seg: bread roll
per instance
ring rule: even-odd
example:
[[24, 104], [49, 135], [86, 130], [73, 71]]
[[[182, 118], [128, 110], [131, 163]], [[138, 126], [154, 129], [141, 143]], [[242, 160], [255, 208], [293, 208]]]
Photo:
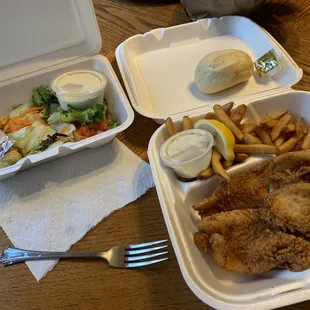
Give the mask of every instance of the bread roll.
[[196, 68], [195, 75], [195, 83], [200, 91], [207, 94], [213, 94], [236, 85], [249, 79], [253, 73], [253, 65], [251, 57], [246, 53], [240, 50], [234, 49], [228, 49], [210, 53], [203, 57]]

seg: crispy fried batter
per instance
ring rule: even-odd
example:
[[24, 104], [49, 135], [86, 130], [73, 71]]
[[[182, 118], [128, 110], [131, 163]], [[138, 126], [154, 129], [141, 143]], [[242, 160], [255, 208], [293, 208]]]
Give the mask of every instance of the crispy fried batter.
[[213, 209], [222, 210], [229, 210], [251, 208], [255, 208], [259, 207], [262, 201], [268, 193], [268, 189], [270, 181], [263, 177], [263, 172], [270, 166], [270, 161], [267, 161], [252, 169], [247, 172], [234, 175], [229, 182], [223, 180], [220, 185], [211, 197], [197, 203], [194, 207], [194, 209], [202, 214], [211, 214]]
[[250, 208], [259, 208], [270, 191], [270, 186], [278, 187], [282, 184], [296, 182], [302, 177], [310, 173], [310, 151], [300, 151], [298, 152], [293, 152], [281, 155], [269, 161], [264, 162], [252, 169], [246, 172], [236, 174], [231, 178], [230, 182], [222, 181], [220, 185], [211, 197], [203, 200], [192, 207], [201, 214], [210, 214], [214, 208], [218, 210], [230, 210]]
[[295, 271], [299, 271], [310, 267], [310, 243], [304, 239], [288, 234], [270, 226], [260, 219], [258, 210], [254, 210], [246, 209], [223, 212], [203, 219], [200, 226], [201, 230], [196, 234], [194, 239], [197, 246], [207, 252], [219, 266], [227, 270], [246, 274], [261, 273], [267, 271], [272, 268], [279, 267], [286, 268]]
[[232, 176], [230, 182], [223, 181], [211, 197], [203, 200], [193, 207], [200, 212], [202, 219], [200, 225], [200, 230], [195, 236], [195, 243], [209, 254], [218, 265], [229, 271], [244, 273], [260, 273], [276, 267], [286, 268], [295, 271], [310, 268], [310, 243], [306, 237], [310, 237], [310, 151], [301, 151], [284, 154], [270, 161], [264, 162], [255, 168], [243, 173]]
[[299, 232], [303, 234], [310, 234], [310, 183], [299, 182], [297, 183], [289, 184], [281, 187], [267, 197], [264, 207], [260, 209], [260, 217], [266, 220], [270, 220], [279, 227], [290, 230], [292, 232]]

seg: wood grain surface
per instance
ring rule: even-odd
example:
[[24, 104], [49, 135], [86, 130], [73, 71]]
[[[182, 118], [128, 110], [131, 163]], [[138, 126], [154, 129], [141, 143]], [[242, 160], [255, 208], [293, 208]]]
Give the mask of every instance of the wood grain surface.
[[[182, 277], [172, 248], [170, 246], [170, 259], [162, 264], [138, 270], [120, 270], [108, 268], [104, 262], [96, 261], [88, 262], [79, 260], [75, 261], [62, 261], [38, 284], [24, 263], [7, 268], [1, 268], [0, 279], [0, 310], [23, 309], [177, 309], [212, 309], [204, 304], [190, 291]], [[115, 48], [128, 37], [158, 27], [164, 27], [189, 22], [182, 6], [178, 1], [140, 0], [93, 0], [103, 42], [101, 53], [109, 58], [120, 79], [114, 55]], [[73, 246], [72, 251], [93, 251], [107, 249], [114, 245], [146, 241], [168, 237], [155, 189], [153, 189], [139, 200], [110, 215], [85, 236], [79, 243]], [[257, 12], [251, 18], [265, 28], [278, 40], [304, 71], [303, 79], [294, 88], [310, 91], [310, 2], [306, 0], [270, 0]], [[134, 124], [118, 138], [143, 159], [147, 160], [147, 147], [149, 139], [158, 126], [152, 121], [136, 114]], [[310, 308], [310, 301], [282, 308], [286, 310], [305, 310]], [[0, 230], [0, 249], [9, 246], [10, 242]]]

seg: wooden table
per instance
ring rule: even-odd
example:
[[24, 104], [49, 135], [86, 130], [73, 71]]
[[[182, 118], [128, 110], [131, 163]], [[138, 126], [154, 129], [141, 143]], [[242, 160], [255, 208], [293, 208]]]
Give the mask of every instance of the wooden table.
[[[160, 309], [212, 309], [200, 301], [189, 289], [183, 279], [171, 247], [169, 261], [150, 268], [137, 270], [123, 270], [111, 269], [99, 261], [88, 262], [82, 261], [62, 261], [38, 284], [24, 263], [0, 270], [0, 310], [19, 309]], [[190, 21], [178, 1], [162, 0], [95, 0], [94, 3], [103, 41], [101, 53], [109, 58], [120, 79], [120, 77], [113, 53], [118, 44], [134, 34], [146, 32], [153, 28], [170, 26]], [[104, 220], [91, 231], [71, 249], [82, 251], [107, 249], [116, 244], [125, 244], [146, 241], [168, 237], [155, 189], [153, 189], [137, 201], [114, 213]], [[306, 0], [270, 0], [252, 18], [270, 32], [284, 47], [304, 71], [303, 79], [295, 88], [310, 91], [310, 3]], [[158, 126], [152, 121], [136, 114], [134, 124], [118, 138], [143, 159], [147, 160], [147, 147], [149, 139]], [[283, 308], [287, 309], [305, 310], [310, 308], [310, 301]], [[4, 233], [0, 230], [0, 249], [10, 245]]]

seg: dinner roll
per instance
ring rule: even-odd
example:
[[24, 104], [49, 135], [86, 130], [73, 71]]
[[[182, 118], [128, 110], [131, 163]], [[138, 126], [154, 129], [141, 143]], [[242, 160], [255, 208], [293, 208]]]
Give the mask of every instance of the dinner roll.
[[249, 79], [253, 73], [253, 65], [251, 57], [246, 53], [240, 50], [234, 49], [228, 49], [210, 53], [203, 57], [196, 68], [195, 75], [195, 83], [200, 91], [207, 94], [212, 94], [224, 90]]

